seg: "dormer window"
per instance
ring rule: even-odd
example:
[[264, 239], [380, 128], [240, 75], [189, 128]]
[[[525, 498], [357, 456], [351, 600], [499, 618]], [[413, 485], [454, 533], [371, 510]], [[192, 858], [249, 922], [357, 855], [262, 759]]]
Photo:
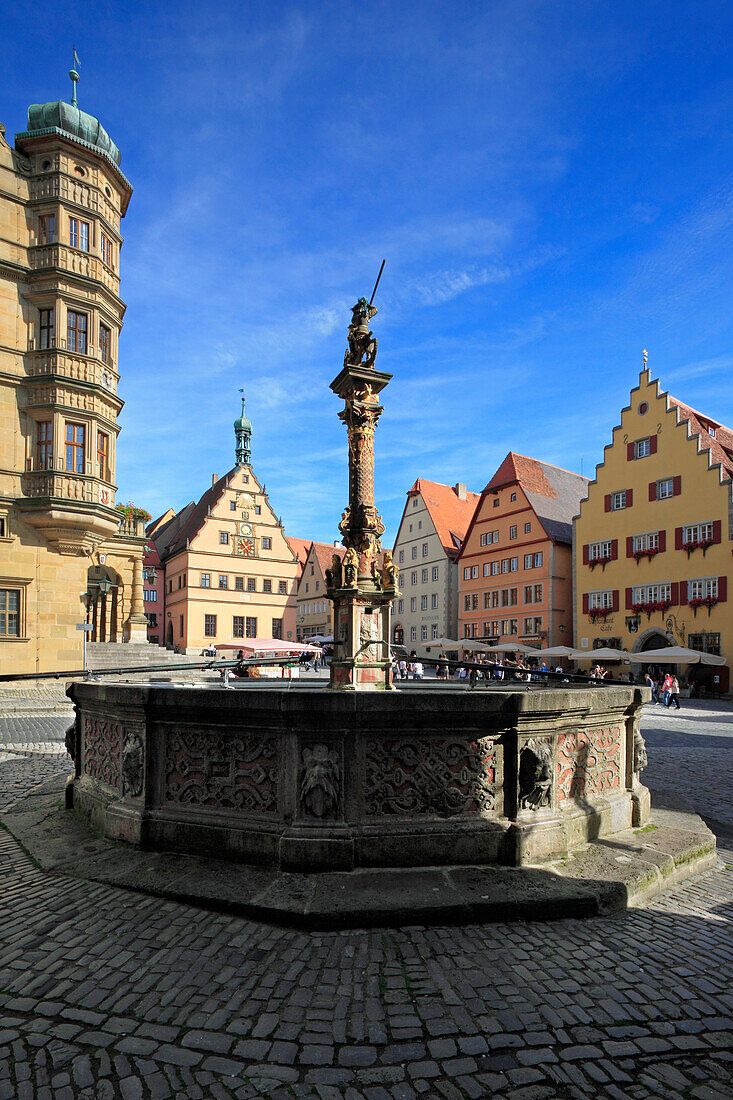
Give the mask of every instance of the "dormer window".
[[709, 424], [708, 428], [708, 432], [711, 437], [715, 439], [716, 435], [715, 427]]

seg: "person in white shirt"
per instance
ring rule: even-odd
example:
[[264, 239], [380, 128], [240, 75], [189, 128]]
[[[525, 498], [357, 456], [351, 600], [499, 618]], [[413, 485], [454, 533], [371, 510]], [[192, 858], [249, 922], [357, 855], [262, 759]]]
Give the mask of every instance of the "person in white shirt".
[[417, 679], [422, 680], [424, 672], [423, 664], [419, 660], [414, 662], [413, 663], [413, 679]]

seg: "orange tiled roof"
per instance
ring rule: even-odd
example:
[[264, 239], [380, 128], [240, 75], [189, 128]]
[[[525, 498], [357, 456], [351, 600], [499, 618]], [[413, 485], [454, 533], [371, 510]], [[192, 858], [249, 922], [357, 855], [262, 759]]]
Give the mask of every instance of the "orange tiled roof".
[[512, 484], [519, 484], [549, 537], [554, 541], [570, 544], [572, 540], [572, 520], [579, 510], [580, 502], [587, 495], [589, 479], [558, 467], [529, 457], [510, 452], [504, 460], [486, 487], [483, 495]]
[[[697, 411], [668, 394], [669, 406], [677, 410], [679, 422], [688, 422], [690, 434], [697, 437], [699, 448], [709, 451], [712, 461], [721, 465], [727, 478], [733, 478], [733, 431], [712, 418]], [[715, 431], [714, 437], [710, 433], [710, 427]]]
[[288, 543], [291, 549], [298, 561], [301, 570], [305, 564], [312, 541], [290, 536], [285, 536]]
[[444, 549], [451, 557], [455, 557], [463, 540], [480, 497], [477, 493], [466, 490], [466, 499], [461, 501], [454, 487], [418, 478], [408, 492], [408, 499], [415, 493], [421, 494]]

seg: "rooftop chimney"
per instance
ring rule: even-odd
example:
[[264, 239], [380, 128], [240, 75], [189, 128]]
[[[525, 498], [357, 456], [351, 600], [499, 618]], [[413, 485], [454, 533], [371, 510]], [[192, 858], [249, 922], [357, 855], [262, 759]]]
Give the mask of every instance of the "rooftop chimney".
[[218, 476], [215, 472], [212, 475], [212, 486], [214, 486], [218, 480]]
[[466, 485], [462, 483], [458, 483], [454, 486], [454, 490], [459, 500], [465, 501], [467, 498], [467, 494]]

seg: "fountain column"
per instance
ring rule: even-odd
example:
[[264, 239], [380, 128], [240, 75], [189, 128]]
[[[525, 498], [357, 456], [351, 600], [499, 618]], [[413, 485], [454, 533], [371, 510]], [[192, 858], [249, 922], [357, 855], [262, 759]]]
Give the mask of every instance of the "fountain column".
[[342, 563], [338, 555], [334, 555], [331, 569], [327, 571], [327, 594], [334, 604], [334, 655], [331, 665], [330, 688], [338, 690], [383, 690], [391, 688], [390, 627], [391, 602], [399, 595], [396, 583], [396, 572], [389, 550], [383, 556], [380, 538], [385, 528], [374, 501], [374, 440], [377, 423], [383, 409], [377, 398], [393, 376], [375, 369], [377, 341], [367, 324], [378, 311], [362, 297], [354, 307], [343, 368], [330, 387], [344, 402], [344, 409], [338, 414], [348, 431], [349, 479], [349, 502], [339, 524], [346, 552]]

